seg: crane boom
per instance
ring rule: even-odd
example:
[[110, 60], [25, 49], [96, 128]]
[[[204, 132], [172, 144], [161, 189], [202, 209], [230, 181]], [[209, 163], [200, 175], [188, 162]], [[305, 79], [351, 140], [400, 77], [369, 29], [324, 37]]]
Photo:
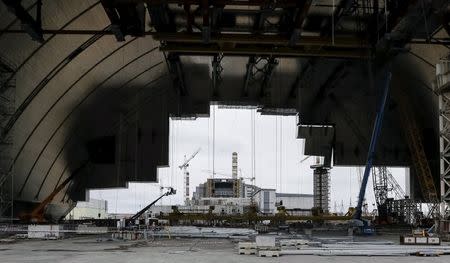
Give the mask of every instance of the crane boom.
[[151, 207], [162, 198], [165, 196], [167, 196], [171, 195], [176, 194], [176, 190], [170, 187], [167, 192], [160, 196], [158, 198], [148, 205], [131, 217], [130, 220], [135, 221], [133, 220], [139, 219], [139, 217], [143, 214]]
[[376, 148], [377, 143], [381, 130], [383, 119], [384, 111], [388, 96], [391, 78], [392, 74], [388, 71], [384, 85], [383, 95], [380, 102], [380, 105], [377, 111], [376, 117], [368, 152], [368, 155], [360, 189], [356, 211], [353, 218], [361, 221], [362, 214], [362, 210], [363, 202], [365, 197], [365, 193], [369, 176], [371, 170]]
[[179, 166], [179, 169], [182, 169], [189, 166], [189, 162], [200, 152], [201, 148], [199, 148], [190, 156], [192, 157], [190, 157], [186, 160], [185, 161], [182, 165]]
[[202, 169], [201, 171], [208, 174], [214, 174], [214, 176], [217, 175], [227, 176], [232, 177], [232, 174], [229, 174], [227, 173], [214, 171], [214, 172], [211, 170], [206, 169]]
[[199, 148], [187, 159], [186, 160], [186, 155], [184, 156], [185, 160], [183, 164], [179, 165], [180, 170], [184, 171], [183, 172], [184, 178], [184, 198], [186, 203], [190, 202], [189, 201], [189, 173], [187, 170], [187, 169], [189, 166], [189, 162], [200, 152], [201, 148]]
[[63, 182], [54, 189], [52, 193], [51, 193], [41, 202], [39, 204], [36, 208], [34, 208], [32, 212], [28, 214], [24, 214], [20, 216], [22, 220], [28, 221], [43, 222], [44, 220], [44, 215], [46, 206], [51, 203], [57, 194], [59, 194], [61, 190], [65, 188], [69, 182], [71, 182], [80, 172], [82, 170], [89, 164], [89, 161], [84, 161], [78, 168], [74, 170], [70, 176], [66, 178]]

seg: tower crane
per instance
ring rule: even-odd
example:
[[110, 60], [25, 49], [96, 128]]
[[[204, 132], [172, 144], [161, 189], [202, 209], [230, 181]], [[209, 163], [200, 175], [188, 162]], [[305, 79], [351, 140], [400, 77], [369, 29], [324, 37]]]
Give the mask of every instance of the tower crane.
[[253, 188], [255, 185], [254, 185], [255, 183], [255, 179], [254, 175], [253, 177], [243, 177], [242, 175], [242, 171], [243, 170], [239, 169], [240, 177], [242, 179], [249, 179], [252, 184]]
[[246, 177], [242, 176], [242, 171], [243, 170], [239, 169], [240, 177], [241, 180], [248, 179], [250, 180], [252, 187], [251, 195], [250, 196], [250, 200], [251, 206], [255, 207], [254, 196], [256, 193], [255, 180], [255, 176], [250, 177]]
[[184, 163], [180, 165], [179, 164], [179, 169], [183, 171], [184, 181], [185, 182], [184, 189], [184, 197], [186, 204], [189, 200], [189, 173], [187, 169], [189, 166], [189, 162], [200, 152], [201, 148], [199, 148], [187, 159], [186, 160], [186, 155], [184, 155]]

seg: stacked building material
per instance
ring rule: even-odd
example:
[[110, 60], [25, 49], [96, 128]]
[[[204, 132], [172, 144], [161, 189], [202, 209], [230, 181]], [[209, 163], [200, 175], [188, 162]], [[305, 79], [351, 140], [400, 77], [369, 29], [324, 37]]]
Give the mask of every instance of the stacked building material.
[[239, 242], [238, 245], [238, 253], [241, 255], [255, 255], [257, 250], [256, 242]]

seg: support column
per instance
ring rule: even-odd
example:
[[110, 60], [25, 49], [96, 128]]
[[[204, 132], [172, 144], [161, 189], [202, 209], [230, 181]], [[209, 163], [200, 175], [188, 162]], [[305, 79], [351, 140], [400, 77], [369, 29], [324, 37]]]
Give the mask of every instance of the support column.
[[439, 98], [439, 122], [440, 156], [440, 197], [441, 201], [440, 210], [441, 219], [440, 228], [441, 232], [450, 232], [449, 222], [444, 220], [448, 218], [449, 213], [450, 193], [450, 60], [441, 60], [441, 62], [436, 65], [436, 88]]

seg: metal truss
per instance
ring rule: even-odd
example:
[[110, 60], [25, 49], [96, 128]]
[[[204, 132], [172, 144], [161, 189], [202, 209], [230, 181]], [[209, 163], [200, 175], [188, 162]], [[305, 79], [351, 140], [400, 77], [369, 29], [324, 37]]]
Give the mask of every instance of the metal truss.
[[387, 171], [386, 167], [374, 167], [374, 169], [372, 169], [372, 175], [373, 185], [376, 202], [378, 207], [384, 204], [388, 198], [388, 193], [389, 189], [388, 184], [388, 178]]
[[181, 96], [185, 96], [188, 95], [184, 78], [183, 67], [179, 55], [174, 53], [170, 53], [166, 56], [165, 54], [166, 61], [168, 68], [170, 74], [172, 78], [174, 87], [176, 88]]
[[441, 60], [440, 64], [437, 65], [436, 70], [436, 77], [437, 91], [439, 98], [439, 123], [440, 145], [440, 181], [441, 203], [440, 212], [442, 216], [447, 217], [449, 213], [450, 193], [450, 88], [450, 82], [447, 80], [450, 73], [450, 60]]
[[257, 58], [256, 56], [250, 56], [247, 65], [247, 70], [244, 83], [243, 94], [246, 98], [248, 95], [248, 87], [258, 82], [261, 82], [260, 95], [262, 97], [269, 97], [270, 93], [270, 83], [274, 70], [278, 64], [278, 61], [273, 57], [261, 57]]
[[213, 97], [218, 97], [218, 88], [222, 81], [221, 73], [223, 72], [223, 68], [221, 64], [221, 62], [224, 56], [222, 55], [224, 54], [218, 54], [213, 57], [212, 66], [212, 87]]
[[[12, 219], [13, 199], [13, 181], [12, 172], [8, 168], [12, 160], [12, 136], [2, 136], [0, 139], [0, 209], [0, 219], [4, 219], [9, 218], [8, 211]], [[15, 97], [15, 81], [7, 81], [14, 72], [13, 66], [1, 59], [0, 60], [0, 86], [4, 87], [0, 94], [0, 129], [3, 130], [10, 116], [14, 113]]]

